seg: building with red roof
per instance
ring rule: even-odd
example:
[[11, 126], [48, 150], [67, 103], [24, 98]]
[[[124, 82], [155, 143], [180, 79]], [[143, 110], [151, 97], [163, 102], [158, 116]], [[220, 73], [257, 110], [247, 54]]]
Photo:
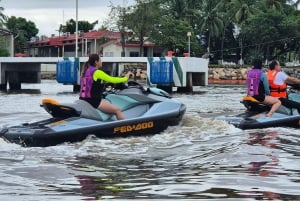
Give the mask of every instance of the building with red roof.
[[[79, 31], [78, 38], [78, 56], [87, 56], [92, 53], [100, 54], [104, 56], [117, 57], [121, 57], [122, 52], [121, 37], [120, 32], [115, 32], [107, 30], [100, 30], [96, 31], [92, 31], [84, 33]], [[59, 36], [44, 37], [46, 36], [40, 38], [36, 37], [32, 39], [29, 43], [28, 50], [28, 55], [35, 57], [75, 57], [76, 34], [64, 33]], [[125, 56], [130, 57], [138, 57], [140, 51], [139, 42], [131, 39], [125, 42]], [[158, 47], [157, 49], [154, 44], [146, 40], [145, 41], [143, 47], [144, 56], [161, 56], [161, 51]]]

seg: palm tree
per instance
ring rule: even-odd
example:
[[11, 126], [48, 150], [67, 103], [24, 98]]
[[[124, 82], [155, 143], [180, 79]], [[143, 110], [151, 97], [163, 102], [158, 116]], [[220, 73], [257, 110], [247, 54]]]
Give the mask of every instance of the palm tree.
[[[5, 16], [3, 12], [4, 10], [4, 8], [2, 7], [0, 7], [0, 27], [4, 27], [3, 26], [5, 22], [7, 17]], [[1, 0], [0, 1], [1, 3]]]
[[267, 7], [267, 8], [271, 8], [273, 10], [278, 11], [282, 11], [283, 9], [283, 5], [285, 2], [285, 0], [264, 0], [264, 2]]
[[[234, 15], [234, 19], [236, 23], [239, 27], [237, 28], [241, 29], [243, 25], [248, 18], [256, 12], [254, 11], [260, 12], [256, 9], [255, 5], [256, 1], [252, 0], [231, 0], [229, 3], [230, 9], [231, 11]], [[239, 35], [239, 39], [241, 51], [240, 52], [240, 58], [242, 64], [243, 62], [243, 37], [240, 33]]]
[[210, 46], [211, 38], [214, 37], [218, 37], [222, 33], [223, 27], [223, 22], [220, 14], [218, 11], [218, 6], [219, 0], [206, 0], [208, 1], [203, 1], [202, 8], [200, 12], [199, 24], [198, 22], [200, 32], [204, 33], [205, 31], [208, 36], [207, 43], [207, 52], [209, 55], [210, 51]]
[[229, 3], [231, 8], [231, 12], [235, 13], [234, 14], [235, 20], [237, 24], [241, 24], [245, 22], [246, 19], [253, 14], [253, 13], [258, 10], [255, 7], [255, 1], [251, 0], [231, 0]]
[[169, 4], [170, 8], [169, 7], [169, 11], [171, 11], [171, 15], [176, 19], [184, 18], [186, 17], [187, 5], [185, 1], [179, 0], [171, 0]]
[[[221, 60], [223, 65], [223, 59], [224, 55], [223, 51], [224, 49], [224, 45], [226, 32], [229, 28], [230, 26], [232, 29], [233, 25], [233, 19], [234, 17], [232, 13], [227, 11], [230, 9], [230, 5], [228, 1], [229, 0], [221, 0], [217, 7], [221, 14], [224, 26], [223, 27], [221, 39]], [[232, 32], [233, 34], [233, 31]]]
[[[297, 9], [300, 4], [300, 0], [295, 0], [297, 1], [293, 1], [292, 4], [296, 9]], [[290, 1], [291, 1], [292, 0], [290, 0]]]

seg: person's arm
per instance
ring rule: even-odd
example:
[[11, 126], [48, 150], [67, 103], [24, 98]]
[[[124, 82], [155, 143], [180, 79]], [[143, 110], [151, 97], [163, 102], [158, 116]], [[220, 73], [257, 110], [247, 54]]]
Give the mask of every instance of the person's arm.
[[286, 80], [287, 83], [290, 84], [300, 84], [300, 80], [294, 77], [292, 77], [288, 76]]
[[99, 79], [103, 80], [110, 83], [123, 83], [127, 81], [129, 79], [126, 77], [113, 77], [105, 73], [104, 71], [100, 70], [96, 70], [93, 75], [93, 78], [95, 81]]
[[268, 81], [267, 77], [265, 73], [262, 73], [261, 76], [261, 80], [263, 83], [266, 95], [270, 95], [270, 90]]

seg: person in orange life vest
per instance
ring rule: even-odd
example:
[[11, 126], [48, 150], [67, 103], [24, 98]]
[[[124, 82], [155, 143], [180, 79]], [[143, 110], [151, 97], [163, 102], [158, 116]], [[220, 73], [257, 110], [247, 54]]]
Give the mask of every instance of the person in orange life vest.
[[124, 116], [122, 112], [118, 107], [103, 99], [102, 100], [102, 95], [104, 88], [103, 81], [111, 83], [124, 83], [129, 79], [126, 77], [114, 77], [110, 76], [100, 69], [102, 67], [102, 63], [100, 57], [96, 54], [90, 55], [88, 60], [83, 67], [81, 75], [80, 95], [79, 99], [86, 101], [92, 105], [93, 107], [98, 109], [106, 113], [110, 113], [115, 114], [118, 120], [124, 119]]
[[268, 105], [272, 105], [270, 110], [266, 115], [266, 116], [271, 117], [274, 112], [280, 107], [281, 103], [279, 99], [271, 96], [269, 95], [270, 93], [268, 81], [266, 75], [262, 70], [262, 61], [259, 59], [255, 59], [253, 62], [253, 68], [247, 72], [247, 96], [251, 96], [257, 100], [257, 101], [262, 102]]
[[292, 84], [300, 84], [300, 80], [296, 78], [288, 76], [287, 74], [281, 71], [281, 67], [279, 62], [275, 60], [273, 60], [269, 65], [269, 71], [267, 72], [267, 76], [270, 87], [270, 91], [271, 91], [270, 95], [274, 97], [278, 97], [282, 103], [282, 105], [283, 105], [289, 108], [296, 108], [300, 113], [300, 103], [288, 99], [287, 96], [287, 83]]

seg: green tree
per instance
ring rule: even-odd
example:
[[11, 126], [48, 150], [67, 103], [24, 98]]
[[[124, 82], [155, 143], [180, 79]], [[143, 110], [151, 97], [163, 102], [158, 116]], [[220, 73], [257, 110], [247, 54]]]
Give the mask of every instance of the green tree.
[[230, 4], [227, 0], [223, 0], [218, 3], [216, 8], [218, 11], [220, 16], [223, 23], [222, 33], [220, 39], [220, 45], [218, 46], [218, 41], [215, 42], [217, 46], [217, 47], [214, 48], [217, 50], [219, 46], [221, 50], [219, 51], [215, 51], [214, 53], [214, 57], [218, 59], [222, 59], [221, 60], [223, 64], [224, 56], [224, 49], [225, 45], [229, 50], [226, 50], [227, 54], [233, 55], [236, 53], [235, 48], [237, 46], [234, 37], [234, 15], [232, 12], [228, 12], [229, 9], [230, 11]]
[[171, 0], [169, 3], [169, 10], [172, 17], [173, 15], [175, 19], [183, 19], [187, 17], [188, 6], [186, 1], [178, 0]]
[[[6, 14], [5, 16], [3, 12], [4, 10], [4, 8], [0, 6], [0, 27], [4, 27], [3, 26], [7, 18]], [[0, 1], [1, 3], [1, 0]]]
[[191, 32], [192, 33], [191, 42], [191, 46], [193, 50], [196, 50], [198, 45], [197, 41], [195, 40], [195, 36], [193, 28], [192, 28], [186, 20], [176, 19], [174, 19], [169, 16], [163, 16], [161, 19], [161, 23], [156, 25], [150, 33], [151, 39], [155, 44], [161, 46], [161, 47], [165, 47], [169, 50], [174, 50], [178, 49], [181, 53], [187, 50], [188, 43], [187, 32]]
[[132, 30], [134, 35], [132, 36], [135, 36], [139, 38], [140, 56], [147, 56], [145, 55], [144, 54], [144, 50], [143, 46], [144, 44], [144, 40], [147, 35], [147, 33], [154, 29], [154, 25], [157, 24], [160, 20], [159, 12], [160, 10], [160, 4], [155, 0], [137, 0], [137, 5], [133, 6], [130, 13], [126, 14], [125, 19], [127, 22], [128, 28]]
[[[5, 21], [7, 17], [5, 16], [3, 12], [4, 10], [4, 8], [0, 6], [0, 27], [1, 29], [4, 25]], [[9, 56], [9, 54], [8, 50], [3, 48], [4, 47], [1, 47], [3, 45], [0, 45], [0, 52], [0, 56], [3, 57]], [[1, 36], [1, 32], [0, 35], [0, 44], [5, 44], [6, 40], [5, 42], [6, 38]], [[1, 3], [1, 0], [0, 1]]]
[[208, 0], [204, 2], [203, 1], [201, 13], [199, 19], [199, 28], [200, 32], [205, 33], [207, 36], [207, 53], [210, 53], [210, 48], [211, 38], [214, 37], [219, 37], [222, 33], [223, 28], [224, 26], [222, 18], [217, 8], [218, 8], [219, 0]]
[[[231, 11], [234, 15], [234, 21], [237, 27], [237, 30], [241, 30], [246, 20], [252, 15], [261, 11], [257, 10], [255, 6], [256, 6], [257, 1], [253, 0], [230, 0], [232, 1], [228, 2], [230, 7], [230, 13]], [[240, 57], [242, 64], [243, 62], [243, 41], [245, 36], [242, 34], [245, 32], [240, 31], [239, 35], [238, 33], [238, 38], [240, 45]]]
[[299, 36], [300, 28], [300, 20], [299, 15], [294, 15], [288, 14], [290, 15], [283, 15], [282, 19], [278, 25], [277, 24], [278, 30], [280, 34], [280, 40], [276, 41], [272, 47], [271, 52], [274, 55], [272, 56], [278, 59], [280, 55], [285, 55], [290, 52], [298, 52], [298, 56], [299, 55], [300, 41], [300, 34]]
[[282, 4], [281, 10], [279, 6], [277, 11], [273, 6], [265, 8], [264, 12], [257, 13], [248, 18], [243, 25], [242, 33], [245, 37], [245, 41], [248, 47], [247, 48], [252, 52], [253, 56], [258, 55], [263, 55], [269, 60], [284, 54], [291, 51], [296, 51], [299, 47], [299, 42], [298, 42], [300, 35], [298, 34], [300, 30], [300, 23], [299, 14], [296, 12], [292, 12], [292, 6], [287, 6], [286, 4]]
[[244, 26], [243, 25], [242, 33], [245, 37], [245, 40], [249, 46], [248, 50], [249, 49], [252, 49], [252, 53], [251, 57], [254, 57], [260, 55], [260, 56], [264, 55], [269, 54], [269, 47], [273, 46], [272, 41], [276, 41], [280, 39], [281, 35], [278, 25], [281, 23], [283, 17], [284, 16], [279, 13], [270, 10], [270, 12], [263, 12], [259, 14], [255, 15], [252, 16], [248, 18]]
[[140, 42], [140, 55], [143, 56], [143, 42], [144, 38], [148, 38], [156, 44], [164, 48], [172, 49], [177, 48], [184, 50], [187, 46], [187, 32], [192, 32], [191, 43], [192, 50], [198, 50], [198, 55], [203, 51], [202, 47], [206, 47], [208, 52], [213, 52], [216, 59], [224, 58], [220, 52], [237, 55], [237, 59], [249, 58], [254, 55], [259, 54], [269, 55], [284, 54], [289, 51], [299, 51], [299, 32], [298, 25], [300, 12], [294, 8], [300, 1], [290, 0], [194, 0], [137, 0], [137, 5], [125, 8], [119, 7], [118, 14], [117, 31], [118, 29], [125, 38], [124, 29], [132, 31], [135, 38], [139, 38]]
[[255, 11], [258, 11], [255, 6], [256, 1], [254, 0], [232, 0], [228, 2], [230, 5], [230, 12], [233, 12], [234, 14], [234, 18], [236, 23], [240, 25], [244, 23], [247, 18], [255, 13]]
[[105, 24], [105, 28], [107, 29], [119, 31], [121, 35], [121, 39], [122, 51], [121, 56], [124, 57], [125, 55], [125, 49], [126, 41], [128, 38], [128, 30], [127, 26], [128, 24], [126, 18], [126, 14], [129, 12], [130, 8], [131, 7], [119, 6], [121, 5], [117, 6], [111, 5], [111, 10], [109, 14], [109, 19], [106, 20], [104, 24]]
[[262, 5], [267, 7], [267, 8], [271, 9], [275, 11], [281, 11], [279, 12], [283, 11], [283, 5], [285, 2], [285, 0], [264, 0], [264, 3]]
[[[60, 33], [69, 32], [72, 34], [74, 34], [76, 30], [76, 21], [74, 19], [70, 19], [70, 20], [66, 22], [66, 25], [60, 25], [59, 30]], [[90, 23], [87, 21], [78, 21], [78, 30], [80, 31], [87, 32], [94, 29], [95, 25], [99, 22], [98, 21], [92, 22], [94, 23]]]
[[24, 53], [25, 49], [27, 48], [27, 44], [31, 37], [36, 36], [39, 30], [36, 27], [35, 23], [31, 22], [33, 21], [27, 21], [25, 18], [12, 16], [10, 17], [9, 17], [5, 24], [5, 25], [7, 28], [8, 29], [16, 34], [15, 45], [15, 51]]
[[7, 49], [0, 48], [0, 57], [8, 57], [10, 55]]

